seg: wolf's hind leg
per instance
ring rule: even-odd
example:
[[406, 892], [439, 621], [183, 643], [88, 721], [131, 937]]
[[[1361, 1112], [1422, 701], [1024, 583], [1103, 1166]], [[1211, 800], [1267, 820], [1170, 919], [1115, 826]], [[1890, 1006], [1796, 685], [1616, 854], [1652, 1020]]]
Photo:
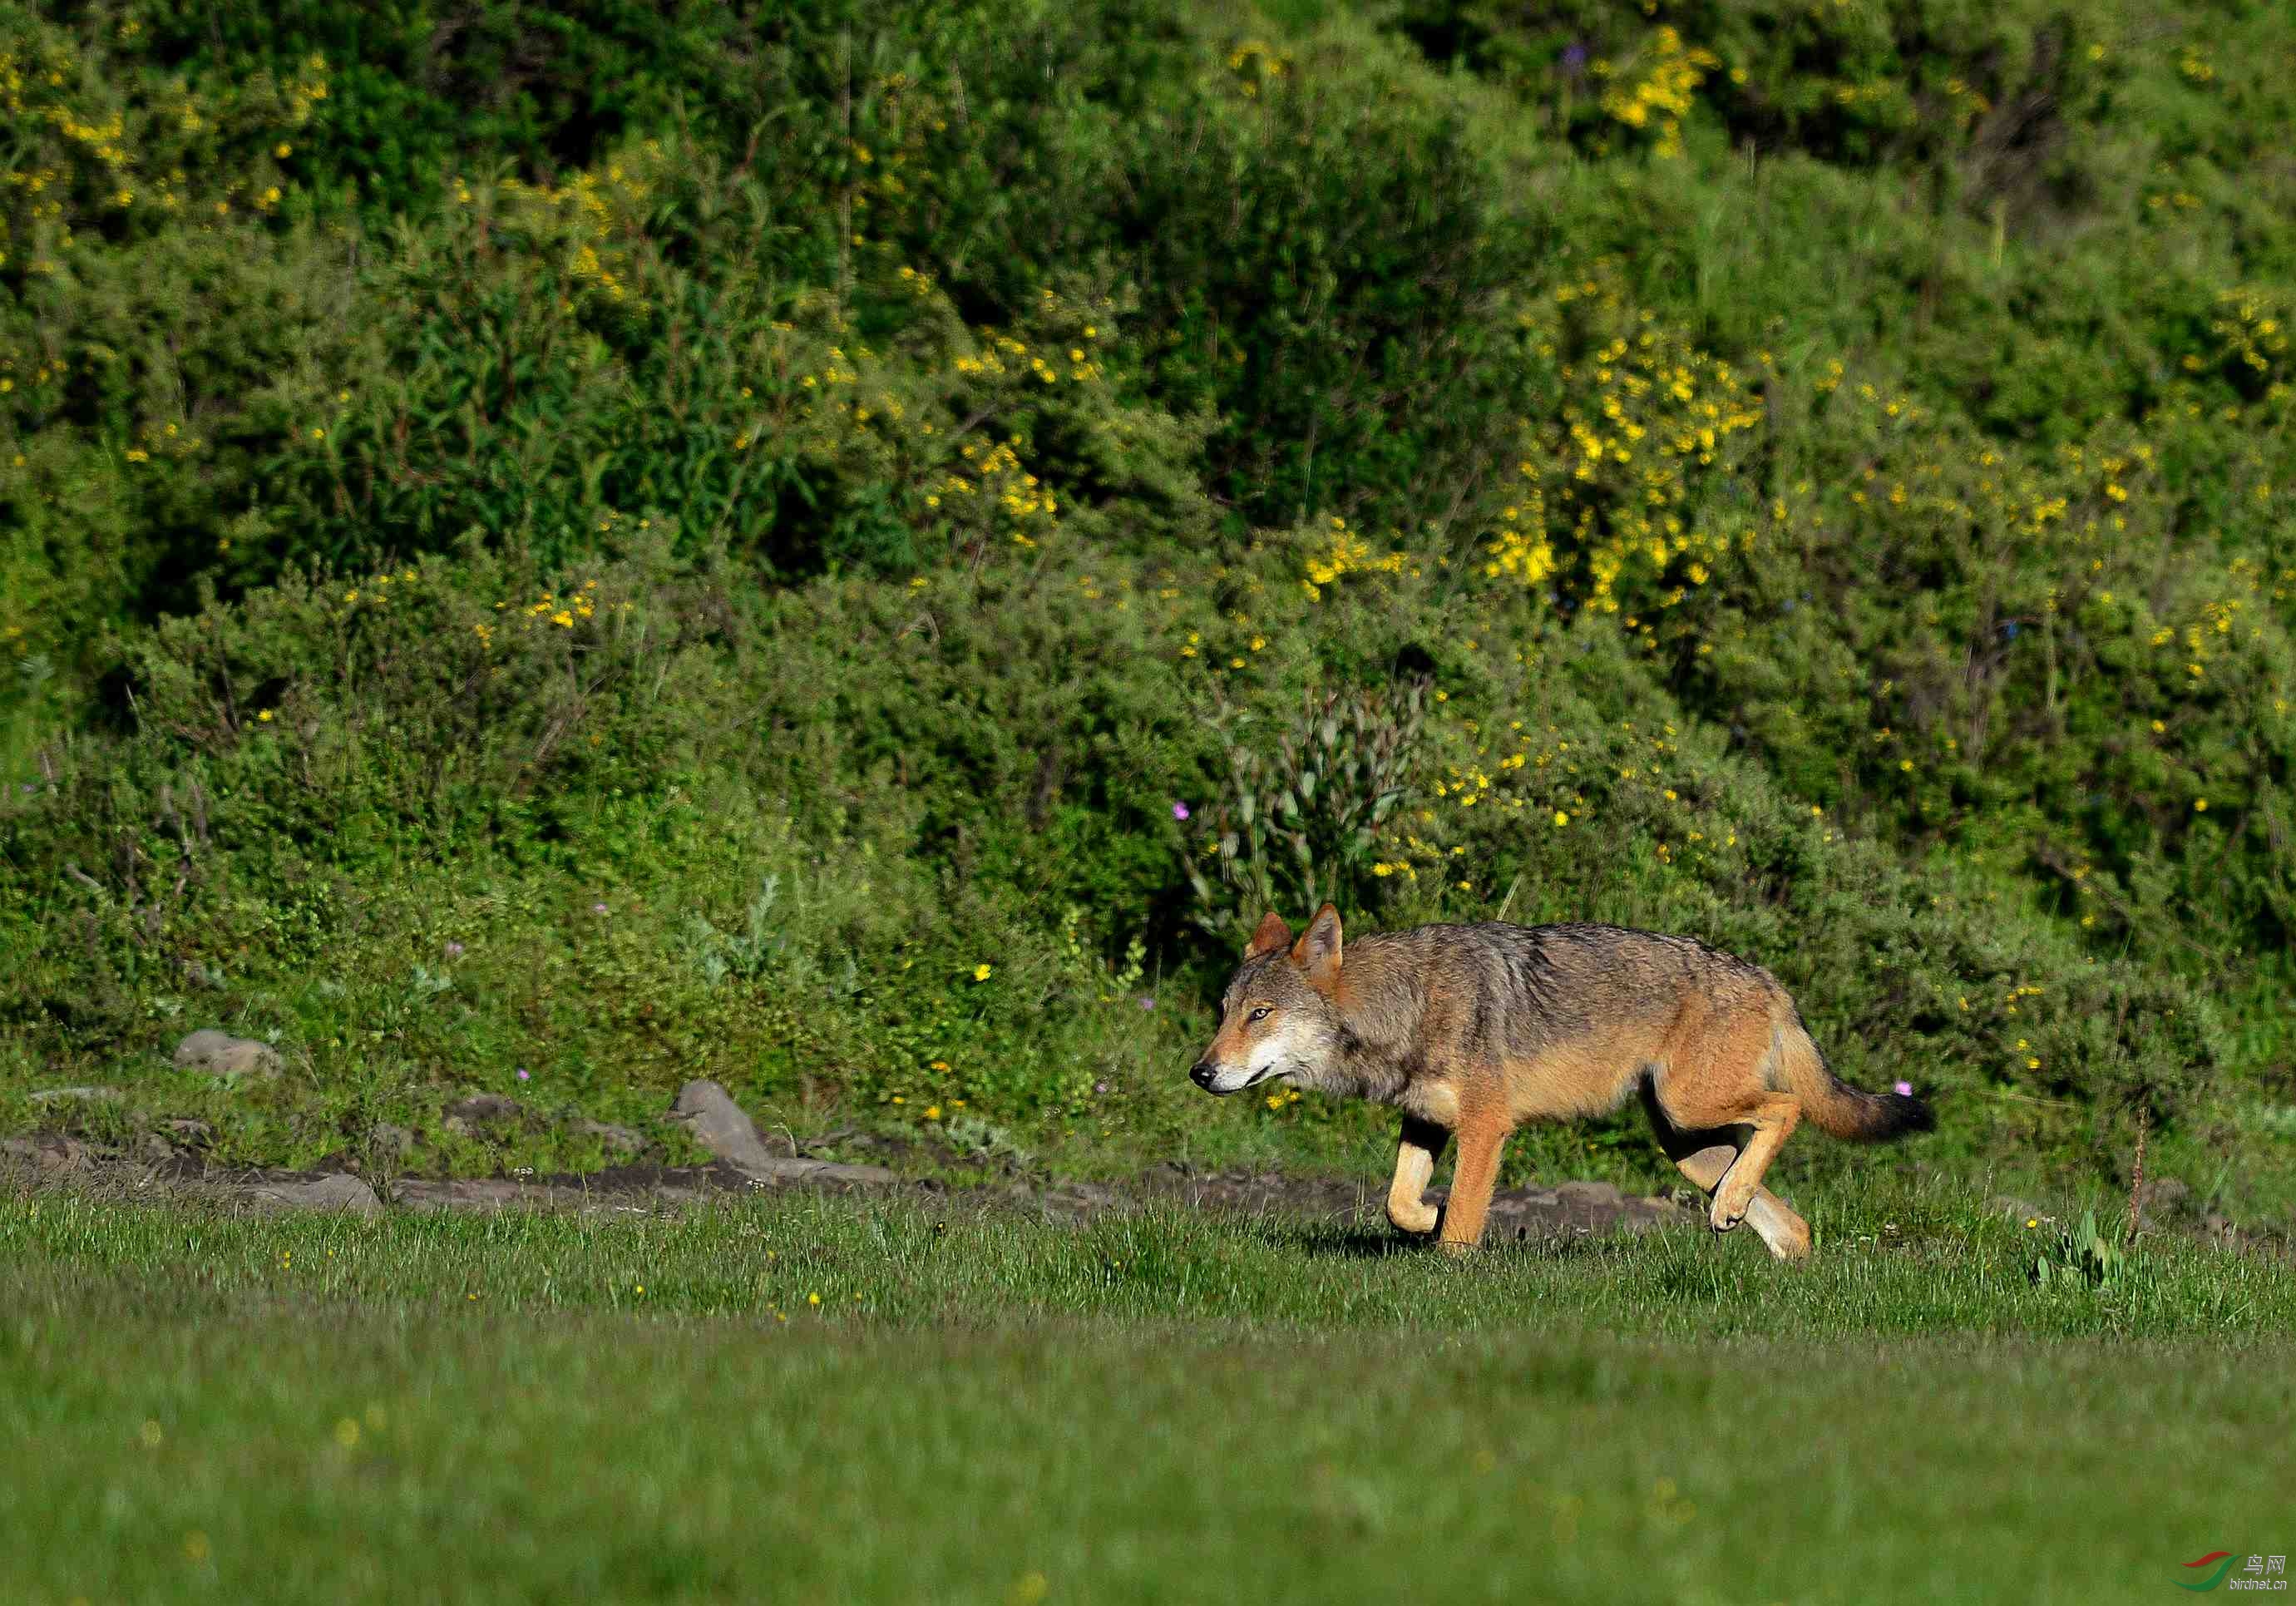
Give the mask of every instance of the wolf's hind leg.
[[[1775, 1258], [1792, 1261], [1808, 1257], [1812, 1239], [1807, 1223], [1781, 1199], [1764, 1187], [1758, 1188], [1744, 1211], [1743, 1219], [1751, 1226]], [[1740, 1152], [1734, 1144], [1716, 1143], [1673, 1157], [1679, 1169], [1704, 1193], [1712, 1196]]]
[[[1740, 1154], [1739, 1135], [1730, 1129], [1695, 1131], [1677, 1127], [1660, 1107], [1651, 1085], [1646, 1081], [1642, 1093], [1659, 1143], [1689, 1180], [1709, 1197], [1714, 1195]], [[1774, 1257], [1782, 1260], [1801, 1259], [1808, 1255], [1811, 1239], [1807, 1224], [1789, 1205], [1766, 1188], [1758, 1186], [1743, 1212], [1743, 1218], [1757, 1233]]]
[[1745, 1217], [1767, 1168], [1781, 1145], [1792, 1132], [1800, 1118], [1800, 1102], [1791, 1095], [1780, 1094], [1762, 1097], [1742, 1119], [1752, 1132], [1713, 1193], [1710, 1219], [1717, 1231], [1729, 1231]]
[[1423, 1235], [1434, 1231], [1439, 1219], [1437, 1208], [1424, 1200], [1423, 1193], [1449, 1135], [1434, 1124], [1406, 1114], [1403, 1120], [1395, 1171], [1387, 1201], [1387, 1213], [1393, 1225], [1406, 1233]]

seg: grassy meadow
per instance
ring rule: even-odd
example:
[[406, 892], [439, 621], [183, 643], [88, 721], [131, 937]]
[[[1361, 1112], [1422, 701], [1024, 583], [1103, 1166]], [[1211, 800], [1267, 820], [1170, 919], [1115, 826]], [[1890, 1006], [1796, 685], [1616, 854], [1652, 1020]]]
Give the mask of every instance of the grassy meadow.
[[255, 1218], [47, 1193], [0, 1203], [0, 1429], [29, 1451], [0, 1475], [0, 1511], [45, 1538], [0, 1559], [0, 1586], [24, 1602], [245, 1599], [1070, 1601], [1362, 1599], [1413, 1588], [1474, 1599], [1572, 1600], [1618, 1590], [1688, 1602], [2161, 1599], [2194, 1556], [2284, 1545], [2296, 1277], [2172, 1241], [2106, 1289], [2036, 1288], [2026, 1264], [2036, 1233], [1929, 1192], [1865, 1189], [1825, 1211], [1826, 1250], [1800, 1268], [1698, 1232], [1491, 1251], [1464, 1266], [1343, 1228], [1168, 1210], [1076, 1228], [966, 1209], [780, 1200], [602, 1224], [552, 1216]]

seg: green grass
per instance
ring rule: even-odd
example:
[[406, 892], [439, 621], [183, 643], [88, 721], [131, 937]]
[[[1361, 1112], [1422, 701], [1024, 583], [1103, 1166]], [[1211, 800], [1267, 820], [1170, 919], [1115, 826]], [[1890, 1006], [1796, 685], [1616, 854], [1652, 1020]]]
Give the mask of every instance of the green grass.
[[767, 1198], [675, 1217], [265, 1217], [34, 1192], [0, 1201], [0, 1438], [30, 1448], [0, 1472], [0, 1528], [39, 1537], [0, 1554], [0, 1594], [12, 1600], [1324, 1600], [1415, 1597], [1716, 1601], [2161, 1599], [2194, 1555], [2285, 1550], [2296, 1280], [2284, 1266], [2173, 1241], [2148, 1242], [2131, 1282], [2108, 1292], [2036, 1290], [2027, 1272], [2039, 1236], [1942, 1192], [1887, 1188], [1806, 1200], [1825, 1241], [1811, 1265], [1775, 1267], [1753, 1243], [1684, 1233], [1553, 1247], [1503, 1245], [1462, 1265], [1341, 1227], [1162, 1211], [1070, 1228], [964, 1207]]

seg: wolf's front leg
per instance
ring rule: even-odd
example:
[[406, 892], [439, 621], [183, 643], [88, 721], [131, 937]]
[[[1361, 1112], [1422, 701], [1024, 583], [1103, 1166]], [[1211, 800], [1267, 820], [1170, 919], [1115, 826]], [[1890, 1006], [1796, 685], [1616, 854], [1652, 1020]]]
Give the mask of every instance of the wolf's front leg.
[[1408, 1114], [1403, 1119], [1395, 1172], [1387, 1202], [1387, 1212], [1393, 1225], [1406, 1233], [1423, 1235], [1435, 1230], [1439, 1217], [1436, 1207], [1423, 1200], [1423, 1192], [1448, 1135], [1442, 1127]]
[[1457, 1134], [1459, 1147], [1448, 1202], [1442, 1219], [1440, 1243], [1447, 1252], [1463, 1253], [1480, 1242], [1495, 1189], [1501, 1153], [1511, 1128], [1505, 1118], [1472, 1114], [1463, 1118]]

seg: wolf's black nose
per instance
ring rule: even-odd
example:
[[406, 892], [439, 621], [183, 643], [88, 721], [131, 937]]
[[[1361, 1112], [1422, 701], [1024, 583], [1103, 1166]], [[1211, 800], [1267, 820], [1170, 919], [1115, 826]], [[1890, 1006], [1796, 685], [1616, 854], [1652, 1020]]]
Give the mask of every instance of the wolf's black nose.
[[1190, 1069], [1189, 1076], [1199, 1086], [1209, 1087], [1214, 1074], [1214, 1067], [1208, 1061], [1200, 1061]]

